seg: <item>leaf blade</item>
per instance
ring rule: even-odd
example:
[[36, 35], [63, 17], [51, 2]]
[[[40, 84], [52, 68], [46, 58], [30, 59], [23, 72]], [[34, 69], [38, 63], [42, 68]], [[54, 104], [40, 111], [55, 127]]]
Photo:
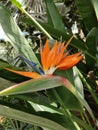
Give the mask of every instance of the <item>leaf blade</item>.
[[0, 96], [3, 96], [17, 94], [26, 93], [38, 91], [47, 89], [56, 87], [60, 86], [64, 86], [65, 87], [73, 94], [74, 94], [76, 98], [80, 101], [81, 105], [87, 109], [91, 116], [94, 121], [95, 119], [95, 118], [92, 112], [92, 111], [89, 106], [85, 99], [81, 95], [73, 86], [68, 80], [62, 77], [58, 76], [48, 76], [50, 77], [46, 77], [38, 79], [32, 79], [28, 81], [13, 86], [8, 88], [1, 91], [0, 92]]
[[37, 62], [39, 67], [40, 65], [40, 64], [36, 56], [35, 55], [35, 54], [32, 50], [28, 42], [23, 35], [21, 31], [14, 20], [9, 12], [5, 7], [0, 4], [0, 24], [2, 25], [0, 25], [3, 29], [3, 30], [9, 39], [13, 47], [17, 49], [16, 50], [20, 53], [19, 54], [25, 57], [31, 61], [35, 62], [36, 64]]
[[92, 29], [94, 27], [98, 27], [98, 24], [95, 13], [93, 9], [93, 7], [91, 1], [92, 0], [86, 0], [88, 1], [84, 0], [80, 1], [82, 0], [75, 0], [77, 7], [78, 8], [81, 15], [83, 19], [84, 24], [87, 30], [88, 31]]
[[23, 121], [27, 123], [34, 124], [38, 126], [40, 126], [48, 128], [52, 130], [58, 130], [62, 129], [63, 130], [68, 130], [59, 124], [46, 118], [42, 118], [44, 117], [37, 116], [33, 114], [31, 114], [21, 111], [8, 107], [9, 106], [0, 105], [0, 115], [2, 115], [6, 117], [18, 120]]
[[[54, 0], [45, 0], [46, 5], [47, 9], [48, 17], [48, 22], [49, 20], [52, 26], [53, 24], [53, 27], [59, 30], [64, 30], [65, 26], [64, 28], [64, 24], [58, 11], [53, 1]], [[58, 29], [58, 27], [59, 27], [59, 28]]]

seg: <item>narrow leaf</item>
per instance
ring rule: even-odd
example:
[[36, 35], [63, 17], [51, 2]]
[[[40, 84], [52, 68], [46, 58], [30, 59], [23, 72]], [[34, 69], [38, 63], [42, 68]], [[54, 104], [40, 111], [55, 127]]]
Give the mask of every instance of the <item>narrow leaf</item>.
[[92, 5], [91, 0], [81, 0], [83, 1], [79, 0], [75, 0], [77, 7], [83, 19], [83, 22], [87, 30], [88, 31], [92, 29], [93, 27], [97, 27], [98, 25], [98, 24], [94, 10]]
[[21, 3], [17, 0], [10, 0], [16, 7], [20, 9], [22, 7]]
[[51, 78], [47, 78], [33, 79], [29, 80], [16, 85], [10, 87], [4, 90], [3, 90], [0, 92], [0, 96], [12, 95], [17, 94], [26, 93], [38, 91], [51, 88], [60, 86], [61, 84], [61, 80], [60, 82], [61, 78], [57, 77], [49, 77]]
[[80, 94], [72, 85], [68, 80], [62, 77], [56, 76], [48, 76], [50, 77], [46, 77], [38, 79], [32, 79], [28, 81], [26, 81], [17, 85], [15, 85], [3, 90], [0, 92], [0, 96], [4, 96], [17, 94], [26, 93], [37, 91], [43, 90], [56, 87], [60, 86], [64, 86], [65, 87], [72, 93], [73, 93], [80, 102], [82, 106], [86, 108], [90, 114], [93, 120], [95, 119], [93, 114], [87, 102], [86, 101]]
[[58, 10], [57, 9], [55, 5], [53, 0], [45, 0], [46, 5], [47, 9], [48, 17], [48, 21], [51, 21], [51, 25], [53, 25], [53, 27], [59, 30], [64, 30], [65, 26], [64, 28], [64, 24]]
[[[86, 39], [86, 44], [88, 48], [88, 53], [94, 57], [96, 57], [97, 51], [97, 44], [96, 37], [97, 39], [98, 28], [92, 28], [88, 34], [86, 38], [87, 40]], [[92, 70], [94, 68], [96, 61], [91, 58], [93, 57], [86, 55], [86, 63], [88, 67], [88, 69]]]
[[93, 5], [93, 6], [96, 16], [98, 22], [98, 0], [91, 0]]

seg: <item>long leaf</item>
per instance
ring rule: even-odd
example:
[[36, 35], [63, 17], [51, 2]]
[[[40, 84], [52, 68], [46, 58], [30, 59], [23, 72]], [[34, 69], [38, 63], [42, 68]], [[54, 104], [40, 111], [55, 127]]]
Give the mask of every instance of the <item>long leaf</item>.
[[[96, 38], [98, 34], [98, 28], [92, 28], [89, 32], [86, 38], [87, 40], [86, 39], [86, 44], [88, 48], [88, 53], [92, 55], [94, 57], [96, 57], [97, 51], [97, 43]], [[92, 70], [94, 68], [96, 61], [93, 60], [90, 56], [86, 55], [86, 63], [88, 67], [88, 69]]]
[[5, 33], [9, 39], [11, 43], [18, 51], [20, 55], [24, 56], [28, 59], [36, 63], [38, 63], [39, 67], [40, 65], [40, 64], [31, 48], [29, 45], [28, 41], [26, 40], [21, 31], [14, 20], [11, 15], [7, 9], [8, 8], [6, 8], [0, 4], [0, 25], [3, 29]]
[[96, 15], [97, 21], [98, 19], [98, 0], [91, 0], [93, 5], [94, 10]]
[[[72, 123], [71, 125], [71, 121], [69, 121], [69, 117], [68, 114], [64, 115], [62, 115], [62, 110], [61, 110], [56, 107], [49, 104], [49, 101], [45, 101], [46, 95], [45, 98], [40, 97], [42, 96], [42, 93], [39, 97], [33, 96], [34, 92], [31, 96], [31, 94], [17, 95], [11, 96], [14, 97], [25, 100], [29, 102], [30, 101], [31, 103], [35, 103], [33, 105], [33, 109], [36, 104], [37, 110], [38, 110], [43, 112], [40, 112], [40, 116], [42, 116], [42, 118], [44, 114], [44, 117], [50, 119], [57, 122], [62, 125], [63, 122], [63, 126], [64, 126], [69, 129], [73, 129], [72, 130], [74, 129]], [[89, 130], [94, 130], [93, 128], [77, 117], [72, 114], [72, 117], [70, 117], [74, 119], [72, 120], [74, 120], [84, 128], [84, 129]], [[62, 98], [64, 99], [64, 103], [66, 98]], [[70, 102], [72, 99], [69, 99]], [[45, 106], [45, 108], [42, 107]], [[67, 97], [66, 94], [65, 96]], [[78, 105], [77, 103], [76, 106]], [[79, 107], [78, 109], [80, 109]], [[71, 102], [70, 103], [71, 105]]]
[[67, 129], [55, 122], [50, 120], [49, 119], [34, 115], [35, 114], [31, 114], [21, 111], [8, 107], [9, 106], [0, 105], [0, 115], [2, 115], [6, 117], [22, 121], [23, 122], [29, 123], [35, 125], [40, 126], [51, 129], [52, 130], [67, 130]]
[[51, 21], [51, 23], [47, 22], [52, 25], [53, 25], [53, 27], [59, 30], [64, 30], [65, 26], [64, 28], [64, 24], [58, 10], [57, 9], [53, 1], [54, 0], [45, 0], [46, 5], [47, 9], [48, 19], [48, 21]]
[[25, 93], [33, 92], [42, 90], [51, 88], [56, 87], [61, 85], [61, 81], [59, 80], [62, 80], [58, 77], [53, 77], [55, 78], [51, 77], [50, 78], [46, 78], [34, 79], [29, 80], [13, 86], [1, 91], [0, 94], [0, 96], [11, 95]]
[[78, 8], [81, 15], [83, 19], [83, 22], [85, 26], [85, 29], [86, 27], [88, 32], [90, 30], [94, 27], [98, 27], [98, 24], [94, 10], [92, 5], [91, 0], [75, 0], [77, 7]]
[[[64, 98], [64, 104], [65, 104], [67, 108], [74, 110], [76, 110], [81, 111], [81, 107], [80, 103], [77, 99], [71, 92], [66, 89], [62, 87], [58, 87], [57, 89], [56, 87], [56, 90], [62, 99], [63, 100]], [[57, 76], [58, 75], [64, 77], [66, 77], [75, 88], [75, 90], [76, 88], [78, 92], [84, 97], [83, 90], [83, 86], [76, 70], [76, 67], [73, 68], [65, 71], [63, 71], [59, 70], [55, 72]], [[51, 97], [52, 95], [52, 100], [53, 98], [53, 93], [49, 90], [48, 90]], [[69, 102], [70, 100], [70, 104]]]
[[88, 104], [84, 98], [80, 94], [72, 85], [67, 79], [57, 76], [48, 76], [50, 77], [46, 77], [38, 79], [32, 80], [34, 79], [18, 84], [19, 85], [15, 85], [3, 90], [0, 92], [0, 96], [12, 95], [16, 94], [27, 93], [37, 91], [43, 90], [56, 87], [60, 86], [64, 86], [65, 87], [76, 96], [76, 98], [80, 101], [81, 105], [85, 107], [88, 111], [92, 117], [94, 121], [94, 116]]

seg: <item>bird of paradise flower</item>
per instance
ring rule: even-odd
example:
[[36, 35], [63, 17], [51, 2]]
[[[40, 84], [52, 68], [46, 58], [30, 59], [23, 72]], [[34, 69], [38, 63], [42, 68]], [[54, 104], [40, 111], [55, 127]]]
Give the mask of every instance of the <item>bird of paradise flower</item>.
[[68, 41], [65, 45], [64, 41], [63, 43], [61, 43], [57, 41], [55, 42], [52, 48], [51, 49], [49, 45], [49, 41], [47, 38], [45, 45], [43, 46], [41, 42], [40, 45], [40, 53], [42, 68], [38, 68], [36, 63], [30, 61], [25, 58], [23, 58], [25, 62], [26, 62], [31, 66], [32, 66], [35, 71], [36, 72], [18, 71], [7, 68], [5, 68], [5, 69], [15, 73], [21, 75], [31, 78], [36, 78], [34, 79], [39, 78], [45, 76], [52, 75], [56, 69], [65, 70], [66, 70], [72, 67], [77, 64], [80, 60], [82, 60], [83, 56], [82, 58], [81, 52], [80, 52], [70, 55], [66, 52], [65, 51], [67, 47], [71, 41], [73, 37], [73, 35]]

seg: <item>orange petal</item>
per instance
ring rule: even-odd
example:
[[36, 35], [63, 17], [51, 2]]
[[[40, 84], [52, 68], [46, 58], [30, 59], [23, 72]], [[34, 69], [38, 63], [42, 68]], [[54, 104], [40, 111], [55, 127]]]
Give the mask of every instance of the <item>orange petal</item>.
[[60, 45], [58, 49], [59, 49], [59, 52], [57, 53], [55, 66], [59, 63], [62, 58], [64, 54], [63, 54], [65, 50], [64, 43], [64, 42], [60, 44], [58, 45]]
[[59, 45], [57, 41], [54, 43], [54, 45], [52, 49], [51, 49], [46, 58], [46, 66], [45, 70], [48, 70], [52, 65], [53, 67], [54, 62], [55, 64], [55, 59], [57, 58], [58, 46]]
[[40, 50], [41, 60], [43, 68], [43, 70], [46, 66], [46, 59], [50, 50], [49, 43], [48, 39], [47, 39], [45, 44], [43, 48], [41, 44], [40, 45]]
[[47, 69], [49, 69], [49, 67], [53, 67], [57, 65], [63, 57], [64, 54], [63, 54], [66, 48], [70, 43], [74, 36], [72, 35], [70, 39], [67, 41], [66, 45], [64, 45], [64, 42], [60, 44], [56, 41], [56, 42], [53, 47], [49, 53], [47, 57]]
[[83, 57], [80, 55], [82, 53], [78, 53], [68, 56], [61, 60], [57, 67], [58, 68], [62, 70], [65, 70], [70, 68], [77, 64]]
[[22, 71], [18, 71], [7, 68], [4, 68], [7, 70], [20, 75], [27, 77], [36, 79], [37, 78], [41, 77], [41, 75], [35, 72], [30, 72]]
[[73, 34], [67, 42], [65, 46], [66, 49], [67, 47], [70, 43], [72, 40], [74, 36]]

